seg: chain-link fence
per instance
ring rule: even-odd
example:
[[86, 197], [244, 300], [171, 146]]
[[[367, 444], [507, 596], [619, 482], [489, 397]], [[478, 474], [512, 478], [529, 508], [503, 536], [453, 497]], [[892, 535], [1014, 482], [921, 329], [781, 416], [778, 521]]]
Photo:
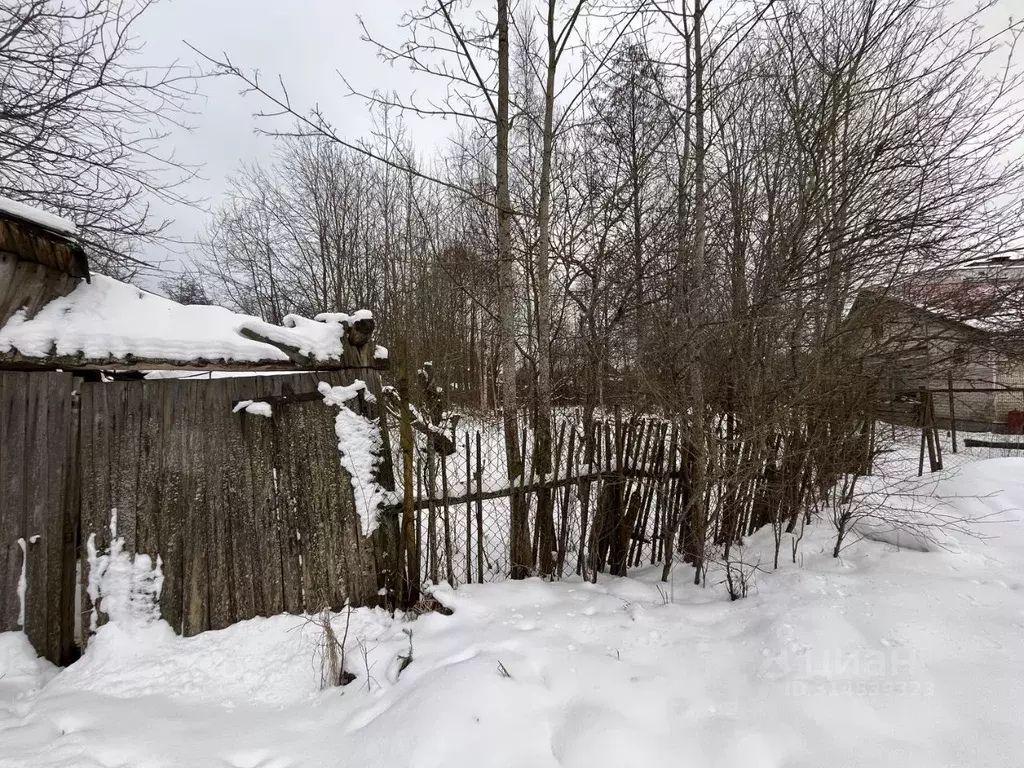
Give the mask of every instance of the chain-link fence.
[[[678, 427], [651, 417], [613, 418], [584, 424], [572, 410], [557, 414], [553, 425], [551, 470], [542, 474], [533, 466], [535, 430], [524, 424], [517, 435], [522, 473], [510, 480], [504, 431], [500, 416], [463, 417], [441, 447], [421, 432], [416, 436], [412, 467], [415, 534], [420, 554], [420, 577], [425, 584], [446, 581], [455, 584], [504, 580], [512, 574], [511, 524], [513, 505], [521, 505], [528, 520], [532, 546], [529, 571], [558, 578], [604, 570], [624, 574], [627, 569], [662, 561], [664, 529], [677, 527], [686, 483]], [[403, 456], [396, 449], [393, 460], [397, 478], [402, 476]]]

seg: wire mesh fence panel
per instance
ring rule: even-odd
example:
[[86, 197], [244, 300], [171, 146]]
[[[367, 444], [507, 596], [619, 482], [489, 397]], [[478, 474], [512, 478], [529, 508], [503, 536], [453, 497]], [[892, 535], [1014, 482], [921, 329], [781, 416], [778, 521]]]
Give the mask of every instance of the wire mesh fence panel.
[[[661, 544], [663, 527], [678, 519], [680, 461], [672, 453], [679, 453], [678, 427], [652, 417], [612, 418], [584, 423], [574, 411], [557, 415], [552, 431], [550, 472], [538, 473], [534, 466], [535, 431], [525, 423], [517, 435], [523, 473], [510, 479], [503, 423], [498, 417], [469, 417], [450, 432], [452, 450], [443, 454], [424, 436], [418, 434], [413, 459], [415, 529], [422, 584], [446, 581], [454, 585], [498, 581], [511, 577], [512, 508], [517, 503], [526, 511], [531, 536], [533, 573], [550, 578], [591, 577], [597, 570], [623, 574], [629, 569], [659, 563], [664, 554]], [[393, 458], [396, 467], [401, 467], [402, 455]]]

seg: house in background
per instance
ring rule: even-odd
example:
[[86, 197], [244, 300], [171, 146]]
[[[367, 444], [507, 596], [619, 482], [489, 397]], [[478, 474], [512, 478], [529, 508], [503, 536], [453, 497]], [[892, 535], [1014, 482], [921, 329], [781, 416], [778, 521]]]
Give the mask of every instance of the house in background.
[[990, 283], [1018, 284], [1024, 280], [1024, 254], [1014, 253], [975, 260], [964, 264], [960, 269], [952, 270], [953, 275], [962, 280], [984, 281]]
[[1004, 271], [997, 280], [990, 274], [969, 273], [957, 280], [938, 280], [914, 285], [914, 289], [900, 292], [861, 291], [850, 313], [851, 322], [863, 335], [866, 370], [874, 377], [883, 405], [882, 418], [905, 424], [916, 424], [921, 390], [931, 391], [937, 424], [946, 428], [954, 418], [958, 430], [1005, 433], [1016, 420], [1011, 413], [1024, 411], [1024, 348], [1023, 273], [1007, 279]]
[[[340, 407], [375, 420], [387, 350], [374, 346], [372, 315], [331, 313], [314, 320], [292, 316], [280, 327], [214, 306], [185, 306], [91, 271], [72, 224], [34, 209], [0, 198], [0, 631], [23, 629], [39, 654], [59, 664], [75, 659], [96, 614], [87, 589], [94, 556], [119, 538], [129, 556], [147, 554], [163, 571], [160, 613], [176, 631], [189, 635], [256, 616], [380, 602], [394, 558], [370, 534], [376, 522], [367, 488], [388, 485], [389, 468], [369, 478], [352, 476], [367, 462], [345, 461], [348, 432]], [[141, 378], [147, 372], [209, 371], [221, 379]], [[373, 441], [364, 419], [357, 419], [358, 451]], [[381, 451], [386, 456], [386, 431], [380, 429]]]

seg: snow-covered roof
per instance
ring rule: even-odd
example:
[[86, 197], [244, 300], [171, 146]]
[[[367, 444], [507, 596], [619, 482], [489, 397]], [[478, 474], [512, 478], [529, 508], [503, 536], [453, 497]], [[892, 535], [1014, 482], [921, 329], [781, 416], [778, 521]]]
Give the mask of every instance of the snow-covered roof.
[[[73, 223], [49, 213], [15, 201], [0, 197], [0, 257], [10, 264], [11, 256], [17, 263], [24, 262], [38, 264], [73, 278], [90, 278], [87, 256], [77, 236], [77, 229]], [[36, 287], [43, 292], [62, 289], [60, 280], [43, 281]], [[0, 323], [10, 315], [10, 307], [6, 305], [4, 314], [0, 314]], [[0, 286], [0, 294], [4, 293], [4, 286]], [[0, 296], [0, 305], [5, 304]], [[46, 299], [54, 297], [47, 294]]]
[[95, 274], [91, 283], [81, 282], [69, 295], [52, 300], [30, 319], [21, 309], [0, 329], [0, 363], [4, 358], [67, 367], [200, 368], [227, 367], [330, 368], [351, 367], [351, 353], [344, 341], [346, 326], [339, 321], [320, 322], [289, 315], [281, 327], [216, 306], [186, 306], [107, 277]]
[[79, 232], [78, 228], [73, 222], [35, 207], [0, 196], [0, 213], [32, 223], [57, 233], [70, 236], [77, 236]]

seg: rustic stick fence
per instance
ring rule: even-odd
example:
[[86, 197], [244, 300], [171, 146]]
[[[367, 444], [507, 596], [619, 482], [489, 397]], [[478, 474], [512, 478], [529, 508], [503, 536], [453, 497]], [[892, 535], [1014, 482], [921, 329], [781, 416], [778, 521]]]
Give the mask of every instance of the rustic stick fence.
[[[533, 433], [525, 428], [520, 435], [522, 476], [510, 479], [507, 475], [501, 427], [496, 421], [469, 427], [451, 437], [458, 450], [448, 456], [439, 454], [428, 440], [418, 440], [413, 476], [416, 480], [412, 505], [421, 566], [419, 576], [424, 582], [481, 583], [510, 577], [510, 512], [513, 504], [522, 504], [530, 513], [534, 572], [551, 579], [577, 575], [592, 579], [601, 570], [625, 576], [627, 569], [662, 562], [664, 527], [679, 520], [687, 475], [680, 453], [680, 426], [650, 417], [623, 419], [621, 415], [587, 424], [565, 418], [555, 423], [551, 472], [539, 477], [532, 460]], [[396, 500], [384, 513], [398, 513], [403, 504]], [[537, 516], [543, 502], [552, 516]]]
[[[418, 425], [408, 467], [385, 430], [381, 482], [404, 478], [379, 512], [378, 534], [366, 540], [339, 462], [334, 407], [325, 405], [316, 385], [372, 378], [373, 370], [320, 374], [197, 381], [86, 381], [68, 374], [0, 374], [0, 423], [6, 439], [0, 446], [1, 529], [12, 533], [0, 555], [0, 575], [10, 588], [18, 584], [27, 549], [25, 629], [50, 659], [65, 659], [74, 636], [74, 573], [90, 533], [100, 551], [110, 545], [109, 516], [118, 509], [118, 531], [128, 551], [162, 556], [165, 579], [160, 611], [176, 630], [188, 635], [254, 616], [341, 606], [345, 600], [401, 606], [419, 596], [421, 583], [479, 583], [512, 577], [512, 508], [527, 510], [529, 572], [544, 578], [590, 578], [684, 559], [693, 562], [716, 545], [729, 557], [729, 546], [765, 524], [791, 531], [812, 497], [835, 485], [837, 472], [869, 473], [874, 420], [862, 414], [836, 430], [814, 412], [796, 412], [764, 431], [727, 413], [715, 415], [708, 438], [701, 496], [696, 495], [690, 425], [648, 415], [613, 414], [585, 421], [567, 410], [555, 416], [549, 465], [534, 462], [534, 433], [525, 422], [519, 435], [521, 473], [510, 479], [500, 418], [469, 416], [440, 438], [429, 423]], [[922, 454], [941, 462], [934, 412], [922, 410]], [[0, 596], [0, 618], [10, 630], [21, 624], [13, 587]], [[358, 407], [372, 418], [389, 412], [376, 404], [386, 397], [377, 378]], [[272, 419], [233, 408], [242, 400], [261, 401], [273, 410]]]

